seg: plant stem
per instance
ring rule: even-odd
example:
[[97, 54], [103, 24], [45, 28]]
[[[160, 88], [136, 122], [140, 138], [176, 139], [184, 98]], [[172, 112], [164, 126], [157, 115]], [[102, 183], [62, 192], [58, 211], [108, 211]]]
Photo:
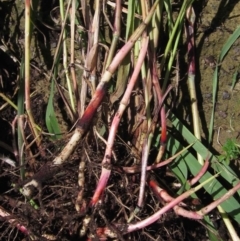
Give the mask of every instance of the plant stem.
[[70, 52], [71, 58], [71, 73], [73, 84], [73, 85], [75, 96], [76, 101], [77, 105], [77, 111], [79, 115], [80, 113], [81, 107], [80, 103], [80, 99], [78, 89], [78, 84], [76, 79], [76, 75], [74, 66], [75, 60], [75, 25], [76, 7], [76, 0], [72, 0], [71, 17], [71, 54]]
[[[157, 168], [159, 168], [166, 165], [170, 163], [176, 158], [180, 155], [185, 151], [190, 148], [193, 144], [191, 144], [189, 145], [185, 148], [177, 153], [171, 157], [165, 160], [160, 163], [151, 165], [152, 166], [147, 166], [146, 169], [148, 171], [153, 170]], [[127, 173], [136, 173], [141, 171], [141, 166], [140, 168], [138, 164], [137, 166], [126, 167], [122, 167], [123, 171]]]
[[[187, 25], [186, 29], [188, 45], [188, 57], [189, 61], [188, 76], [188, 83], [191, 101], [192, 113], [193, 122], [194, 134], [195, 135], [197, 139], [201, 140], [201, 135], [199, 117], [198, 104], [196, 92], [195, 77], [196, 70], [195, 63], [195, 51], [194, 30], [195, 18], [196, 18], [194, 10], [192, 6], [190, 6], [187, 11]], [[198, 153], [197, 152], [197, 157], [200, 164], [203, 165], [204, 162], [202, 156]]]
[[103, 190], [104, 190], [111, 172], [111, 170], [109, 167], [111, 163], [111, 158], [112, 150], [117, 130], [118, 127], [122, 116], [127, 106], [133, 89], [136, 82], [143, 62], [145, 57], [148, 45], [148, 38], [144, 38], [142, 42], [142, 48], [139, 57], [138, 61], [135, 68], [132, 76], [129, 82], [128, 87], [121, 101], [119, 108], [114, 117], [109, 133], [107, 145], [105, 152], [104, 158], [102, 162], [102, 173], [98, 184], [94, 195], [91, 202], [91, 206], [95, 205], [97, 202]]
[[[65, 19], [64, 9], [64, 5], [63, 0], [60, 0], [59, 2], [60, 8], [60, 12], [62, 24], [63, 34], [63, 63], [66, 79], [68, 88], [68, 92], [71, 105], [72, 110], [76, 113], [75, 107], [74, 100], [72, 92], [72, 88], [70, 79], [69, 75], [67, 59], [67, 47], [66, 38], [67, 36], [66, 32], [64, 19]], [[72, 0], [69, 0], [69, 5], [71, 1], [72, 3]]]
[[[149, 13], [149, 14], [143, 23], [138, 27], [124, 46], [120, 50], [116, 55], [110, 65], [104, 73], [90, 102], [85, 111], [83, 115], [77, 123], [75, 131], [73, 135], [69, 141], [61, 152], [53, 161], [54, 166], [63, 164], [73, 152], [83, 136], [87, 130], [96, 111], [100, 105], [105, 94], [107, 90], [107, 86], [112, 76], [120, 64], [131, 49], [150, 21], [153, 14], [160, 0], [156, 0]], [[31, 191], [29, 187], [31, 185], [38, 187], [39, 183], [37, 183], [33, 176], [32, 181], [30, 181], [24, 185], [24, 195], [31, 195]], [[38, 176], [37, 172], [34, 176]], [[39, 180], [39, 181], [41, 185], [41, 180]], [[102, 172], [101, 176], [104, 175]]]
[[127, 226], [126, 233], [132, 232], [143, 228], [147, 226], [148, 226], [156, 221], [165, 213], [182, 201], [200, 189], [206, 184], [216, 178], [219, 174], [220, 173], [218, 173], [207, 180], [200, 184], [196, 187], [192, 188], [189, 190], [185, 192], [167, 204], [161, 209], [153, 214], [153, 215], [145, 219], [134, 224], [130, 224]]
[[29, 120], [31, 129], [33, 133], [34, 137], [36, 140], [37, 145], [40, 146], [40, 139], [38, 131], [35, 125], [35, 122], [32, 113], [31, 108], [30, 89], [30, 46], [31, 38], [30, 21], [31, 23], [30, 14], [31, 10], [30, 9], [30, 0], [25, 0], [25, 62], [24, 60], [25, 66], [25, 104], [26, 110]]
[[115, 19], [113, 29], [114, 27], [113, 38], [111, 44], [111, 45], [108, 56], [106, 63], [106, 69], [109, 66], [114, 56], [118, 42], [120, 34], [121, 28], [121, 0], [117, 0], [116, 2], [115, 15]]

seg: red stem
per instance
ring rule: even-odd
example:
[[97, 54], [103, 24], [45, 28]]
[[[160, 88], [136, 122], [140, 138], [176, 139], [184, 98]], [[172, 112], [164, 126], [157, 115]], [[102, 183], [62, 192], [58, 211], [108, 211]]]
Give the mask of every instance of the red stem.
[[125, 57], [131, 49], [135, 43], [136, 41], [146, 28], [146, 27], [150, 20], [152, 16], [159, 1], [156, 1], [151, 9], [148, 16], [147, 17], [143, 22], [135, 31], [126, 43], [115, 56], [111, 63], [104, 73], [99, 84], [98, 85], [96, 90], [82, 117], [81, 118], [78, 122], [77, 127], [80, 128], [82, 133], [86, 133], [85, 132], [89, 126], [92, 119], [103, 98], [103, 97], [106, 93], [107, 89], [107, 85], [111, 77], [117, 69]]
[[238, 184], [231, 189], [221, 197], [207, 206], [201, 209], [198, 213], [202, 214], [200, 215], [205, 215], [211, 211], [223, 202], [234, 195], [240, 188], [240, 181]]
[[201, 169], [200, 171], [195, 177], [188, 181], [190, 185], [191, 186], [198, 182], [201, 177], [205, 174], [209, 166], [209, 160], [207, 159], [204, 163], [204, 164]]
[[111, 173], [111, 160], [112, 150], [114, 143], [115, 138], [120, 121], [123, 113], [126, 107], [133, 89], [138, 77], [143, 62], [145, 57], [148, 45], [148, 38], [144, 38], [142, 44], [142, 48], [135, 68], [124, 95], [120, 104], [119, 108], [114, 117], [110, 130], [107, 144], [104, 157], [102, 161], [102, 173], [95, 192], [91, 202], [89, 206], [93, 206], [96, 204], [105, 188]]
[[[158, 183], [157, 183], [152, 177], [148, 183], [150, 187], [151, 188], [155, 195], [160, 201], [163, 200], [168, 203], [174, 200], [174, 198], [169, 195], [166, 190], [163, 189], [159, 187]], [[203, 217], [204, 216], [200, 214], [192, 211], [186, 210], [178, 205], [177, 205], [173, 207], [173, 208], [176, 214], [179, 215], [184, 216], [184, 217], [197, 220], [198, 219], [202, 219]], [[182, 204], [185, 206], [186, 206], [185, 204], [181, 203]]]
[[[167, 131], [166, 116], [165, 109], [163, 105], [160, 112], [161, 128], [160, 149], [156, 160], [156, 163], [160, 162], [161, 159], [165, 150], [166, 143], [167, 141]], [[152, 65], [152, 71], [153, 85], [155, 89], [158, 99], [159, 105], [162, 105], [163, 101], [163, 96], [161, 88], [159, 82], [157, 72], [157, 67], [156, 54], [157, 53], [153, 52], [154, 53], [149, 55], [153, 55], [153, 60], [152, 62], [150, 58], [150, 61]]]

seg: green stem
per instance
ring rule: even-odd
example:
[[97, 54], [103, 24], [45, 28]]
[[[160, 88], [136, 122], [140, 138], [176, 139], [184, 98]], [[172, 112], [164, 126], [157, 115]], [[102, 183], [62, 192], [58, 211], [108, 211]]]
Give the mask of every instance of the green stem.
[[[66, 79], [67, 83], [69, 96], [72, 109], [74, 112], [75, 113], [76, 111], [74, 101], [72, 88], [70, 79], [69, 74], [67, 60], [67, 54], [68, 56], [67, 49], [67, 45], [66, 41], [67, 35], [65, 28], [64, 21], [65, 17], [64, 10], [64, 5], [63, 0], [61, 0], [59, 1], [60, 9], [61, 19], [62, 23], [63, 33], [63, 64], [65, 72]], [[71, 1], [72, 0], [69, 0], [69, 5]]]
[[30, 45], [31, 39], [30, 20], [30, 0], [26, 0], [25, 3], [25, 104], [26, 110], [29, 120], [30, 124], [34, 137], [36, 140], [37, 145], [40, 146], [40, 140], [37, 128], [36, 128], [34, 119], [32, 113], [31, 109], [30, 90]]

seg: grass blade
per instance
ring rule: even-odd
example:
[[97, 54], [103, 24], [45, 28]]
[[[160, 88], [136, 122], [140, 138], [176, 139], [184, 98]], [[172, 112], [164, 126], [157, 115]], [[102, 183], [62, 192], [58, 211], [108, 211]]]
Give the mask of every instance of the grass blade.
[[[218, 83], [218, 76], [219, 68], [221, 68], [217, 65], [214, 72], [213, 79], [213, 106], [209, 128], [209, 135], [208, 142], [210, 143], [212, 142], [213, 130], [214, 121], [215, 111], [216, 99], [217, 95]], [[225, 56], [229, 50], [232, 46], [235, 41], [239, 38], [240, 34], [240, 25], [229, 38], [223, 47], [218, 60], [219, 65], [223, 60]]]
[[52, 78], [50, 94], [48, 102], [46, 111], [46, 115], [45, 119], [47, 127], [49, 133], [52, 133], [56, 135], [51, 138], [55, 140], [57, 139], [61, 139], [60, 130], [58, 123], [54, 110], [53, 104], [54, 92], [55, 83], [53, 79]]
[[[216, 157], [199, 141], [195, 139], [197, 138], [178, 120], [178, 118], [171, 113], [169, 116], [169, 118], [174, 126], [178, 131], [182, 133], [185, 139], [189, 144], [195, 142], [192, 148], [194, 148], [196, 152], [202, 155], [203, 159], [209, 158], [212, 163], [212, 168], [217, 172], [221, 171], [220, 176], [232, 185], [234, 186], [239, 180], [229, 166], [227, 166], [218, 162]], [[236, 210], [240, 210], [240, 205], [238, 201], [233, 197], [232, 197], [221, 204], [222, 208], [234, 219], [240, 224], [240, 213], [237, 213]], [[226, 193], [227, 190], [216, 178], [213, 185], [212, 183], [211, 186], [204, 186], [205, 190], [211, 195], [213, 199], [217, 199]], [[195, 176], [201, 168], [201, 166], [196, 159], [190, 152], [186, 152], [182, 157], [188, 167], [189, 171]], [[168, 150], [172, 152], [180, 151], [176, 149], [175, 142], [181, 148], [183, 148], [181, 144], [175, 138], [171, 137], [168, 141], [172, 144], [168, 146]], [[212, 176], [208, 171], [200, 180], [200, 182], [206, 180]], [[240, 194], [239, 190], [238, 193]]]

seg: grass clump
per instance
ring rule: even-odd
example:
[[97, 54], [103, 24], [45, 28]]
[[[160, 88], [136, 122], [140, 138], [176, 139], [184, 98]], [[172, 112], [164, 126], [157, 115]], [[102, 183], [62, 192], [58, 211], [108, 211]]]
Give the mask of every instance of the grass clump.
[[224, 153], [218, 157], [221, 162], [225, 162], [228, 166], [230, 163], [230, 161], [238, 159], [240, 156], [240, 146], [235, 139], [227, 139], [222, 148]]

